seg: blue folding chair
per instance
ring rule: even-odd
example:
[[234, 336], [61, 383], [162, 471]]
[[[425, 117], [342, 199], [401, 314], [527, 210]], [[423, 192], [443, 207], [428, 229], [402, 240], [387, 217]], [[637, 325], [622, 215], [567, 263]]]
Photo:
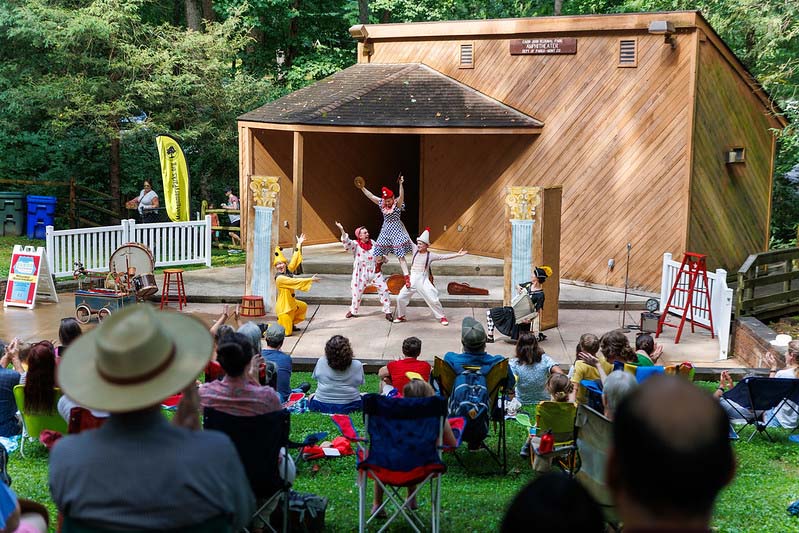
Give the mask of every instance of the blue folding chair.
[[[401, 515], [417, 533], [427, 528], [422, 519], [409, 509], [408, 502], [414, 499], [422, 487], [429, 482], [431, 489], [431, 532], [438, 533], [440, 526], [441, 475], [447, 470], [441, 458], [444, 422], [447, 414], [446, 400], [439, 396], [424, 398], [389, 398], [375, 393], [363, 396], [363, 409], [364, 423], [367, 436], [365, 448], [363, 439], [356, 441], [359, 448], [357, 468], [359, 491], [359, 532], [366, 532], [366, 527], [389, 502], [397, 508], [379, 531], [385, 530], [393, 520]], [[369, 499], [366, 492], [367, 478], [371, 478], [384, 490], [385, 498], [382, 505], [367, 518], [366, 509]], [[416, 485], [415, 489], [406, 500], [401, 497], [398, 488]]]

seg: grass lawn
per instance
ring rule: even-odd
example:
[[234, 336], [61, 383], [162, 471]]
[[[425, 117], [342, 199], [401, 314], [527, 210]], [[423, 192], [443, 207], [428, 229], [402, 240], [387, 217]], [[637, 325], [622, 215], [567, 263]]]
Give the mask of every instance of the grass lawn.
[[[31, 240], [24, 237], [20, 237], [0, 236], [0, 279], [5, 280], [8, 276], [12, 251], [15, 244], [27, 246], [41, 247], [45, 247], [45, 241], [41, 240]], [[228, 250], [215, 248], [212, 248], [212, 267], [217, 267], [243, 265], [246, 260], [246, 254], [242, 252], [237, 254], [229, 254]], [[188, 270], [196, 270], [206, 268], [205, 265], [186, 265], [179, 267]], [[155, 273], [161, 273], [163, 269], [158, 268]]]
[[[722, 532], [767, 531], [778, 532], [799, 530], [799, 519], [788, 516], [786, 509], [790, 502], [799, 498], [799, 446], [787, 441], [788, 431], [774, 430], [777, 442], [771, 443], [757, 435], [749, 444], [744, 437], [733, 444], [738, 460], [738, 470], [735, 480], [721, 495], [714, 516], [713, 527]], [[496, 531], [506, 507], [517, 491], [534, 477], [529, 462], [519, 459], [518, 452], [524, 438], [524, 428], [512, 421], [507, 422], [509, 473], [504, 477], [493, 472], [485, 452], [462, 455], [471, 470], [466, 471], [452, 457], [444, 456], [450, 470], [445, 474], [442, 489], [442, 530], [461, 533]], [[312, 492], [329, 498], [326, 521], [328, 531], [352, 531], [357, 529], [357, 487], [355, 481], [355, 459], [351, 456], [299, 464], [295, 489], [304, 492]], [[19, 495], [43, 502], [55, 513], [47, 488], [47, 453], [41, 445], [33, 444], [28, 449], [28, 457], [24, 459], [16, 452], [10, 458], [9, 471], [13, 478], [13, 487]], [[313, 413], [292, 416], [292, 439], [301, 440], [308, 432], [327, 431], [331, 440], [340, 433], [327, 416]], [[309, 373], [295, 373], [291, 378], [294, 386], [303, 381], [312, 381]], [[377, 377], [369, 374], [364, 391], [376, 389]], [[424, 491], [421, 498], [422, 510], [428, 509], [429, 491]], [[360, 431], [363, 424], [357, 413], [353, 418]], [[711, 391], [716, 383], [698, 383]], [[696, 465], [696, 476], [702, 476], [702, 465]], [[678, 485], [663, 490], [680, 490]], [[410, 529], [397, 527], [391, 530], [405, 531]]]

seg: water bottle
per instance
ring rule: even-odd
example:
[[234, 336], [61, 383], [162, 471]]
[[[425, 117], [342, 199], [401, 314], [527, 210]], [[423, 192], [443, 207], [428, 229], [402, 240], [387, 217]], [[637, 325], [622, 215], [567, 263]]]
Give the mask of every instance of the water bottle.
[[554, 448], [554, 437], [550, 428], [542, 437], [540, 441], [539, 448], [539, 454], [546, 454], [552, 452]]

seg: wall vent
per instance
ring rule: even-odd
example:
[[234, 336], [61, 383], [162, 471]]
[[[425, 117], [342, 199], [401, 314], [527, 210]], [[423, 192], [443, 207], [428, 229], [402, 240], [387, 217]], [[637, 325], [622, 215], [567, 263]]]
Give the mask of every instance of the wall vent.
[[637, 39], [631, 38], [633, 39], [619, 39], [619, 56], [618, 67], [637, 67]]
[[466, 69], [470, 69], [474, 68], [474, 43], [461, 43], [459, 46], [459, 68]]

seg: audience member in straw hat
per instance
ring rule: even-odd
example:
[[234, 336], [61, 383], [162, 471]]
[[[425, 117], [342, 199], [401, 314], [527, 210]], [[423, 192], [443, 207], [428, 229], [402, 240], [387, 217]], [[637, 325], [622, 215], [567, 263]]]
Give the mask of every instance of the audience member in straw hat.
[[83, 406], [111, 412], [110, 420], [99, 429], [63, 437], [51, 452], [49, 479], [53, 500], [67, 521], [108, 529], [164, 530], [201, 524], [217, 519], [226, 520], [235, 530], [245, 525], [254, 509], [255, 499], [235, 448], [226, 435], [212, 431], [197, 432], [169, 424], [160, 412], [160, 401], [182, 390], [195, 394], [195, 381], [211, 357], [212, 340], [206, 326], [192, 317], [176, 313], [155, 311], [147, 305], [138, 305], [110, 316], [97, 328], [77, 339], [58, 368], [58, 380], [64, 392]]

